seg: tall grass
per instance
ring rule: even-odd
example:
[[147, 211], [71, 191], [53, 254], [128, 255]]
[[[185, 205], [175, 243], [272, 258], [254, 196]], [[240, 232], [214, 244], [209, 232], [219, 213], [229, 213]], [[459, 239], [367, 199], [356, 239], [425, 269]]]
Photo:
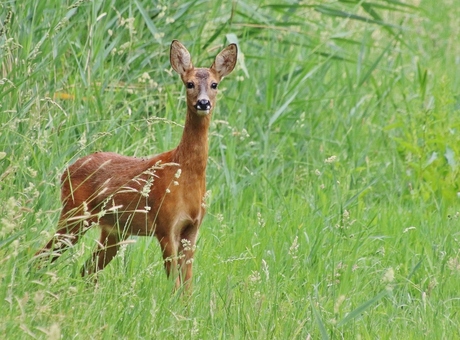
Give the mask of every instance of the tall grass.
[[[215, 1], [30, 1], [0, 3], [0, 200], [0, 333], [9, 338], [188, 338], [192, 339], [419, 338], [447, 339], [459, 337], [460, 248], [458, 195], [460, 86], [458, 74], [460, 11], [454, 1], [374, 1], [297, 2], [237, 1], [222, 3]], [[76, 158], [102, 149], [141, 157], [175, 147], [181, 135], [185, 109], [183, 88], [168, 64], [169, 43], [177, 38], [189, 48], [196, 64], [208, 66], [219, 49], [230, 42], [237, 42], [241, 53], [237, 70], [223, 82], [211, 129], [208, 186], [211, 201], [199, 238], [192, 297], [171, 293], [173, 283], [166, 281], [157, 240], [137, 237], [102, 273], [96, 286], [79, 277], [79, 269], [95, 246], [96, 232], [90, 233], [54, 265], [39, 271], [30, 259], [55, 230], [60, 207], [58, 178], [66, 166]]]

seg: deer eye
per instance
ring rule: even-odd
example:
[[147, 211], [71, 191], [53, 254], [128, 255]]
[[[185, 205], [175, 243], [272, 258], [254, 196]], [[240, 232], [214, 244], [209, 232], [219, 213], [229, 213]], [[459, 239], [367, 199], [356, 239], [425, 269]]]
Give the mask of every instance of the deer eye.
[[217, 89], [218, 85], [218, 84], [214, 82], [214, 83], [211, 84], [211, 89]]
[[194, 83], [192, 82], [188, 82], [187, 81], [186, 86], [188, 89], [193, 89], [194, 87]]

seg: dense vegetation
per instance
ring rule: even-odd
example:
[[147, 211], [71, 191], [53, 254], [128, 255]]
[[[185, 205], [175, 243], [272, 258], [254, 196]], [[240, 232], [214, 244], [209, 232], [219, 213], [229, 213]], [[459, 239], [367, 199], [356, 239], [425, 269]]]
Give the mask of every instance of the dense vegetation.
[[[145, 1], [46, 1], [29, 0], [0, 2], [0, 323], [0, 333], [9, 338], [242, 339], [414, 338], [449, 339], [460, 337], [460, 219], [458, 174], [460, 149], [460, 43], [460, 7], [453, 1], [338, 0], [334, 1]], [[97, 232], [87, 234], [79, 244], [51, 266], [39, 271], [31, 258], [55, 230], [59, 212], [59, 176], [74, 159], [99, 150], [119, 152], [126, 155], [145, 156], [173, 148], [179, 142], [185, 111], [183, 86], [169, 64], [169, 43], [175, 38], [185, 44], [198, 66], [208, 66], [217, 52], [229, 42], [237, 42], [241, 53], [237, 69], [223, 82], [211, 129], [208, 171], [209, 209], [201, 229], [195, 266], [194, 291], [190, 297], [172, 293], [172, 283], [165, 278], [159, 247], [154, 238], [137, 238], [100, 274], [97, 286], [79, 277], [79, 269], [94, 247]]]

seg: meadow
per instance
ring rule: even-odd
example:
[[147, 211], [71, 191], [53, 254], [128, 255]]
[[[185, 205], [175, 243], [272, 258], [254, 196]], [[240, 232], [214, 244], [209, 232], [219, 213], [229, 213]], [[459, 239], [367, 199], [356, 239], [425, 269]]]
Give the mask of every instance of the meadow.
[[[441, 1], [420, 0], [240, 1], [172, 0], [48, 1], [0, 1], [0, 335], [8, 339], [460, 339], [460, 191], [458, 178], [460, 162], [460, 8], [454, 0]], [[228, 43], [237, 43], [240, 53], [237, 68], [220, 84], [220, 93], [210, 129], [210, 150], [207, 173], [208, 211], [201, 228], [195, 261], [192, 295], [172, 293], [173, 283], [166, 278], [157, 239], [132, 237], [117, 258], [100, 273], [97, 285], [79, 276], [80, 268], [96, 246], [97, 231], [91, 231], [59, 260], [43, 269], [36, 268], [32, 255], [54, 234], [60, 210], [59, 179], [65, 168], [77, 158], [101, 150], [142, 157], [174, 148], [180, 140], [185, 114], [184, 87], [169, 65], [169, 44], [176, 38], [188, 48], [196, 65], [209, 67], [216, 53]]]

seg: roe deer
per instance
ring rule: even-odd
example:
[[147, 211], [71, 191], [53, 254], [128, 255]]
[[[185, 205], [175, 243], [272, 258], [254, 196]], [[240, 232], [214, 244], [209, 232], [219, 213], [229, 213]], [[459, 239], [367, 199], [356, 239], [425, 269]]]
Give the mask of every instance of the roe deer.
[[205, 213], [204, 198], [206, 190], [205, 176], [208, 154], [208, 131], [212, 111], [215, 105], [218, 83], [234, 69], [237, 59], [237, 46], [232, 43], [218, 54], [210, 68], [194, 68], [189, 52], [180, 42], [173, 40], [170, 50], [170, 62], [173, 68], [180, 76], [186, 87], [186, 103], [187, 109], [184, 130], [179, 144], [175, 149], [144, 159], [124, 156], [108, 152], [98, 152], [79, 159], [67, 168], [61, 178], [61, 199], [63, 206], [56, 234], [36, 255], [54, 261], [64, 251], [76, 243], [81, 235], [92, 226], [98, 226], [101, 230], [100, 240], [95, 251], [82, 270], [82, 275], [93, 273], [103, 269], [116, 255], [121, 242], [131, 235], [150, 236], [155, 234], [161, 246], [167, 276], [175, 279], [176, 290], [182, 284], [190, 286], [195, 245], [198, 231]]

